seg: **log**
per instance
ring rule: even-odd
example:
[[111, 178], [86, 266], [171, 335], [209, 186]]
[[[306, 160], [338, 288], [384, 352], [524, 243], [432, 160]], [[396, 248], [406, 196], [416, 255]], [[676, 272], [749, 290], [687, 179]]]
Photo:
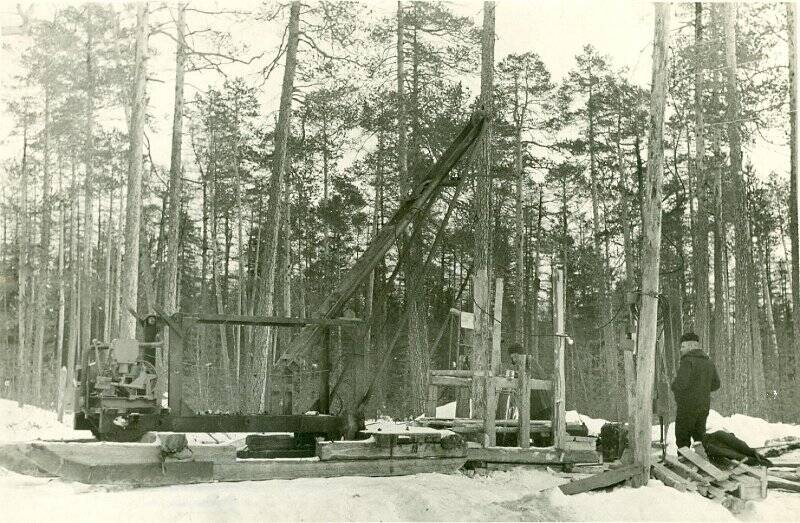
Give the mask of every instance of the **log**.
[[635, 475], [642, 473], [642, 468], [640, 464], [632, 464], [591, 476], [587, 478], [560, 485], [559, 488], [565, 495], [572, 495], [615, 485], [629, 479]]
[[593, 463], [601, 463], [601, 456], [595, 451], [563, 449], [557, 449], [553, 447], [524, 449], [513, 447], [485, 447], [487, 448], [469, 446], [467, 450], [467, 456], [470, 461], [478, 461], [508, 463], [535, 464]]
[[459, 458], [466, 457], [466, 443], [462, 440], [460, 446], [443, 447], [440, 443], [415, 443], [390, 446], [379, 446], [373, 437], [367, 440], [354, 441], [318, 442], [316, 450], [317, 455], [321, 461], [346, 460], [404, 459], [433, 458]]

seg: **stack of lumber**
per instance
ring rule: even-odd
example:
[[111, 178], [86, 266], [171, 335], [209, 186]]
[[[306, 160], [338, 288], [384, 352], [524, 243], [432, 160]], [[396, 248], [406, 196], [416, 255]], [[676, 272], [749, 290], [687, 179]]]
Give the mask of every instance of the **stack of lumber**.
[[716, 460], [717, 465], [710, 462], [702, 451], [702, 447], [698, 445], [694, 449], [688, 448], [678, 449], [678, 456], [666, 456], [663, 462], [652, 464], [651, 475], [667, 485], [682, 491], [695, 492], [720, 503], [733, 511], [739, 511], [747, 500], [761, 500], [767, 496], [767, 475], [765, 467], [754, 467], [729, 460]]

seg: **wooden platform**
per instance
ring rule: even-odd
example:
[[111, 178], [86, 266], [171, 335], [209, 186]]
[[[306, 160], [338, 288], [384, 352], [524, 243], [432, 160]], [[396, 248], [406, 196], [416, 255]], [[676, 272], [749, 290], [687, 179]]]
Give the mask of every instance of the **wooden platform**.
[[150, 486], [221, 481], [237, 481], [347, 476], [396, 476], [429, 472], [454, 473], [467, 461], [465, 445], [444, 447], [441, 443], [381, 446], [373, 439], [362, 442], [339, 442], [323, 444], [323, 457], [262, 459], [238, 459], [234, 445], [223, 444], [189, 445], [190, 455], [185, 459], [163, 458], [160, 446], [153, 443], [61, 442], [36, 442], [0, 448], [0, 465], [10, 465], [20, 473], [48, 475], [89, 484], [116, 484], [142, 486]]

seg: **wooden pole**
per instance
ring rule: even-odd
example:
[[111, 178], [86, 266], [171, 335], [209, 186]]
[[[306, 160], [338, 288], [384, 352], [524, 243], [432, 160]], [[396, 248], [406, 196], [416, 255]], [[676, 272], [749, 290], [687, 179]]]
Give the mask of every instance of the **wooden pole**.
[[553, 314], [555, 343], [554, 350], [553, 399], [554, 403], [552, 427], [554, 448], [562, 448], [566, 435], [565, 406], [565, 349], [564, 278], [563, 267], [555, 267], [553, 273]]
[[514, 356], [516, 365], [518, 384], [518, 403], [517, 401], [519, 423], [518, 444], [520, 448], [527, 449], [530, 445], [530, 382], [528, 378], [527, 365], [527, 356], [523, 354]]
[[183, 357], [184, 347], [185, 341], [183, 337], [185, 330], [182, 326], [182, 322], [179, 315], [173, 315], [169, 324], [169, 345], [170, 349], [168, 353], [168, 404], [171, 414], [176, 415], [181, 415], [182, 395], [182, 379]]
[[669, 3], [655, 3], [655, 15], [651, 95], [650, 102], [648, 141], [648, 160], [642, 202], [644, 211], [642, 253], [642, 290], [636, 361], [636, 401], [634, 421], [633, 452], [634, 462], [642, 466], [642, 473], [633, 477], [632, 482], [635, 487], [647, 485], [649, 477], [651, 458], [652, 423], [652, 398], [655, 368], [660, 260], [664, 154], [663, 147], [663, 128], [667, 81], [667, 67], [670, 8]]
[[322, 414], [329, 414], [330, 387], [329, 383], [330, 369], [331, 364], [330, 359], [331, 338], [329, 327], [325, 327], [323, 334], [323, 345], [320, 354], [320, 379], [319, 402], [319, 412]]
[[504, 280], [501, 278], [497, 278], [495, 288], [493, 321], [492, 342], [491, 367], [494, 375], [499, 375], [500, 371], [501, 357], [502, 323], [502, 309], [504, 290]]

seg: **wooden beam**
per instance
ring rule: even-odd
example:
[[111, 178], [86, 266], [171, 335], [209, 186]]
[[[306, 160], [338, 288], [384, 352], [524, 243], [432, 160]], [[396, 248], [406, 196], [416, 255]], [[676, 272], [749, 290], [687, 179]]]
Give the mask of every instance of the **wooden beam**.
[[495, 287], [493, 319], [492, 342], [491, 367], [493, 373], [497, 376], [500, 372], [501, 356], [502, 324], [502, 308], [504, 292], [504, 282], [503, 278], [496, 278]]
[[426, 407], [425, 411], [427, 416], [436, 416], [436, 409], [438, 401], [438, 385], [435, 383], [433, 383], [433, 377], [429, 375], [429, 383], [427, 389], [427, 394]]
[[199, 324], [222, 324], [256, 326], [302, 327], [307, 325], [347, 327], [360, 327], [364, 324], [363, 320], [356, 318], [318, 318], [310, 317], [306, 318], [271, 316], [255, 316], [224, 314], [190, 314], [182, 315], [184, 318], [192, 320]]
[[419, 443], [401, 444], [389, 446], [378, 445], [374, 437], [366, 440], [353, 441], [318, 442], [316, 449], [317, 455], [321, 461], [342, 460], [406, 459], [425, 458], [466, 458], [466, 444], [462, 441], [462, 445], [446, 448], [439, 443]]
[[516, 356], [516, 366], [518, 383], [517, 397], [518, 417], [519, 421], [518, 444], [520, 448], [525, 449], [530, 448], [530, 382], [528, 378], [527, 367], [527, 358], [525, 354]]
[[319, 411], [322, 414], [329, 414], [330, 402], [330, 372], [331, 368], [330, 351], [330, 328], [325, 326], [323, 334], [323, 345], [319, 356], [320, 360]]
[[564, 276], [562, 267], [555, 267], [553, 271], [553, 300], [554, 332], [555, 336], [554, 349], [553, 399], [554, 403], [553, 414], [553, 443], [556, 448], [560, 447], [566, 434], [565, 387], [565, 317]]
[[583, 479], [578, 480], [558, 486], [565, 495], [572, 495], [615, 485], [629, 479], [635, 475], [643, 473], [641, 464], [633, 464], [614, 469]]
[[[167, 368], [168, 406], [172, 415], [177, 416], [182, 415], [182, 388], [183, 356], [185, 340], [184, 337], [185, 332], [181, 316], [174, 315], [170, 319], [168, 336], [169, 340], [168, 363]], [[86, 371], [82, 374], [86, 375]]]
[[501, 463], [540, 464], [587, 463], [601, 463], [601, 457], [596, 451], [561, 449], [557, 449], [553, 447], [523, 449], [516, 447], [488, 447], [468, 446], [467, 454], [469, 461], [479, 461]]

